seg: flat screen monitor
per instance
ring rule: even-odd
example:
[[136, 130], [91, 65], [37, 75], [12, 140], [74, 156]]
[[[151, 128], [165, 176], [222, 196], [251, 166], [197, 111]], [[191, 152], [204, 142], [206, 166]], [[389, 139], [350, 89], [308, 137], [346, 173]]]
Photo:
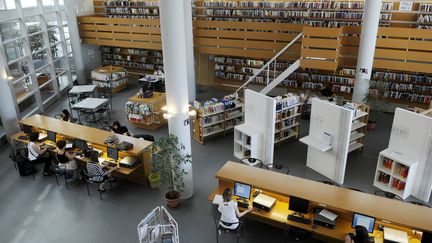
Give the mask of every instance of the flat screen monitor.
[[424, 231], [422, 235], [421, 243], [428, 243], [432, 242], [432, 232], [430, 232]]
[[51, 131], [47, 131], [48, 140], [53, 141], [51, 142], [56, 142], [56, 133]]
[[251, 185], [245, 184], [239, 182], [235, 182], [234, 189], [234, 195], [239, 197], [249, 199], [251, 195], [251, 191], [252, 187]]
[[29, 136], [32, 132], [32, 126], [27, 125], [23, 125], [23, 129], [24, 133], [29, 134]]
[[376, 218], [365, 215], [357, 213], [354, 213], [354, 214], [352, 222], [352, 228], [355, 228], [355, 226], [364, 226], [367, 230], [369, 233], [373, 233], [374, 229], [375, 221], [375, 219]]
[[117, 148], [109, 147], [108, 145], [107, 150], [107, 155], [108, 157], [113, 159], [117, 161], [118, 159], [118, 150]]
[[79, 148], [80, 149], [87, 149], [87, 142], [83, 140], [79, 139], [75, 139], [75, 147]]
[[292, 196], [290, 196], [289, 201], [289, 210], [297, 213], [306, 214], [308, 213], [309, 206], [309, 202], [308, 200]]

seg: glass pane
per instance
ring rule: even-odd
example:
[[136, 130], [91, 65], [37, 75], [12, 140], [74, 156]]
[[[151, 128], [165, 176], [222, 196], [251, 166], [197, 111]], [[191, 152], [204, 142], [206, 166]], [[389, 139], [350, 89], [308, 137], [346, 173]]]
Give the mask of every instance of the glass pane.
[[52, 57], [54, 60], [60, 58], [60, 57], [64, 57], [63, 47], [62, 47], [61, 43], [60, 43], [56, 45], [51, 47]]
[[66, 27], [63, 27], [65, 38], [65, 39], [69, 39], [70, 37], [69, 30], [68, 26], [64, 26]]
[[61, 11], [60, 15], [61, 13], [62, 25], [67, 25], [68, 21], [67, 23], [67, 16], [65, 11]]
[[29, 63], [27, 59], [27, 58], [19, 61], [8, 65], [9, 69], [9, 76], [13, 77], [13, 80], [17, 80], [29, 74]]
[[42, 49], [46, 47], [46, 46], [44, 42], [43, 35], [41, 34], [36, 34], [38, 35], [29, 36], [29, 42], [32, 53], [33, 53]]
[[55, 5], [55, 1], [53, 0], [42, 0], [43, 6], [54, 6]]
[[18, 105], [20, 113], [23, 115], [27, 115], [38, 107], [35, 96], [33, 95], [23, 101]]
[[41, 88], [40, 89], [40, 94], [43, 102], [47, 100], [52, 97], [55, 93], [54, 89], [53, 82], [51, 81]]
[[13, 0], [0, 0], [0, 11], [3, 10], [9, 10], [14, 9], [16, 8], [15, 3], [15, 1]]
[[37, 7], [37, 1], [35, 0], [21, 0], [22, 9], [23, 8], [30, 8]]
[[38, 84], [39, 87], [43, 86], [46, 82], [50, 81], [52, 77], [51, 76], [49, 66], [37, 71], [36, 72], [36, 76]]
[[75, 67], [74, 57], [73, 56], [71, 52], [68, 56], [69, 60], [69, 64], [71, 69], [74, 69]]
[[67, 67], [66, 58], [61, 58], [59, 59], [54, 62], [54, 66], [56, 74], [58, 74], [68, 70]]
[[25, 25], [28, 33], [29, 34], [41, 31], [41, 25], [39, 16], [35, 15], [37, 16], [32, 16], [24, 18]]
[[61, 91], [69, 86], [69, 83], [68, 72], [65, 72], [65, 73], [57, 77], [58, 86], [60, 91]]
[[59, 5], [63, 6], [64, 4], [64, 0], [59, 0]]
[[34, 86], [33, 85], [31, 76], [28, 76], [18, 81], [13, 84], [13, 87], [16, 97], [18, 103], [22, 101], [30, 92], [34, 90]]
[[55, 28], [50, 30], [49, 29], [48, 33], [50, 45], [52, 45], [61, 40], [60, 35], [60, 30], [59, 28]]
[[7, 61], [8, 62], [10, 62], [17, 59], [22, 57], [26, 55], [24, 45], [24, 40], [22, 39], [17, 40], [12, 42], [10, 42], [4, 45]]
[[18, 20], [11, 22], [6, 22], [0, 23], [0, 33], [2, 37], [3, 42], [4, 42], [11, 39], [15, 39], [22, 36], [21, 30], [20, 27]]
[[71, 40], [69, 39], [70, 40], [66, 40], [67, 49], [67, 53], [72, 53]]
[[35, 70], [36, 70], [48, 64], [48, 60], [47, 51], [46, 49], [42, 51], [32, 55], [33, 59], [34, 66]]
[[56, 13], [48, 13], [50, 14], [45, 14], [44, 16], [47, 24], [47, 28], [52, 28], [50, 27], [58, 26], [58, 22], [57, 15]]

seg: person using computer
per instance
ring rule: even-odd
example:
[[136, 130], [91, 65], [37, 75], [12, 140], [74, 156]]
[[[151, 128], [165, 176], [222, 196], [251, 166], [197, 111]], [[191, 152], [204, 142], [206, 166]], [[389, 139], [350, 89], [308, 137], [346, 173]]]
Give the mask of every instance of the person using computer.
[[42, 144], [42, 145], [37, 144], [39, 137], [39, 132], [33, 132], [29, 135], [28, 152], [28, 158], [31, 163], [36, 164], [40, 163], [44, 163], [44, 170], [43, 175], [46, 176], [50, 176], [51, 174], [50, 168], [51, 166], [51, 159], [49, 153], [47, 152], [48, 148]]
[[57, 160], [59, 163], [59, 167], [71, 172], [77, 170], [77, 164], [75, 160], [74, 161], [75, 154], [68, 151], [66, 151], [66, 144], [67, 144], [65, 140], [58, 140], [56, 146], [57, 144], [58, 151], [56, 152], [56, 156]]
[[86, 167], [89, 179], [90, 180], [94, 182], [98, 182], [99, 186], [98, 190], [103, 192], [107, 191], [104, 188], [104, 184], [108, 181], [110, 177], [112, 177], [111, 173], [119, 168], [118, 166], [112, 168], [108, 170], [104, 171], [105, 166], [99, 165], [99, 163], [94, 161], [90, 161], [92, 162], [88, 162]]
[[226, 188], [223, 193], [222, 198], [223, 196], [223, 202], [220, 203], [218, 207], [218, 211], [221, 213], [220, 224], [223, 228], [230, 229], [235, 229], [238, 227], [239, 223], [239, 218], [240, 218], [249, 212], [253, 210], [253, 206], [249, 206], [245, 211], [241, 212], [239, 210], [237, 206], [237, 202], [233, 200], [231, 200], [232, 196], [232, 191], [230, 188]]
[[349, 234], [345, 236], [345, 243], [369, 243], [369, 239], [368, 230], [363, 226], [358, 225], [356, 226], [355, 227], [355, 235]]
[[60, 119], [63, 121], [70, 121], [70, 113], [67, 109], [63, 109], [60, 115]]
[[112, 132], [119, 134], [125, 135], [128, 136], [132, 136], [134, 135], [130, 132], [129, 131], [127, 127], [126, 126], [122, 126], [119, 121], [115, 121], [111, 127], [110, 127]]

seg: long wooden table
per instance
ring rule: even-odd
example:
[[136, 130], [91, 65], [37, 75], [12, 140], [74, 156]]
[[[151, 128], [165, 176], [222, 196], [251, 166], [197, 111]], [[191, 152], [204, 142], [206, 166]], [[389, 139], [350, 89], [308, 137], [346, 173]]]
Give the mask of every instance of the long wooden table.
[[[40, 115], [35, 115], [18, 122], [22, 125], [28, 125], [38, 130], [55, 132], [57, 135], [57, 140], [62, 139], [80, 139], [92, 144], [92, 147], [103, 151], [102, 158], [107, 158], [106, 154], [107, 146], [104, 142], [107, 137], [113, 135], [111, 132], [95, 128], [85, 126], [64, 121], [53, 118]], [[122, 135], [116, 134], [120, 141], [126, 141], [133, 144], [133, 148], [126, 151], [119, 151], [119, 159], [128, 156], [136, 157], [142, 162], [134, 168], [125, 168], [121, 167], [113, 173], [123, 178], [142, 184], [146, 184], [147, 180], [147, 176], [151, 173], [151, 155], [147, 148], [152, 142]], [[22, 143], [28, 143], [28, 140], [24, 139], [25, 140], [19, 138], [27, 134], [20, 132], [10, 137], [13, 140]], [[85, 157], [76, 157], [77, 162], [86, 163], [90, 161], [90, 159]]]
[[[233, 188], [235, 181], [251, 185], [255, 188], [262, 190], [264, 194], [277, 198], [277, 203], [271, 211], [267, 212], [255, 210], [247, 214], [247, 217], [284, 229], [293, 226], [311, 231], [319, 238], [324, 238], [328, 241], [342, 241], [347, 233], [352, 232], [351, 224], [354, 211], [377, 218], [376, 224], [401, 230], [408, 232], [410, 242], [421, 242], [412, 235], [412, 229], [432, 232], [432, 209], [372, 195], [343, 188], [262, 169], [252, 167], [229, 161], [215, 174], [219, 184], [209, 196], [209, 200], [213, 200], [215, 194], [221, 194], [225, 188]], [[304, 224], [287, 220], [287, 215], [294, 213], [288, 209], [290, 195], [310, 200], [310, 208], [325, 208], [338, 214], [335, 230], [323, 227]], [[373, 234], [376, 242], [383, 242], [383, 232], [376, 228]], [[306, 217], [313, 219], [313, 214], [309, 213]]]

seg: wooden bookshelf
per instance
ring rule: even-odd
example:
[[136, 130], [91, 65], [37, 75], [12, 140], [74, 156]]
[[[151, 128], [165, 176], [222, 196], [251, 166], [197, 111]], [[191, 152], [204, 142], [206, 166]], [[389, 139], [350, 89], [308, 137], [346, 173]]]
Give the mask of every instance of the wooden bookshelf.
[[110, 89], [110, 92], [113, 93], [119, 92], [127, 87], [128, 77], [128, 73], [125, 69], [121, 67], [111, 66], [105, 66], [94, 70], [91, 74], [92, 83], [95, 84], [98, 90], [102, 90], [106, 88]]
[[210, 105], [206, 105], [200, 108], [195, 108], [197, 114], [193, 120], [193, 137], [198, 143], [204, 144], [204, 142], [208, 137], [218, 135], [224, 135], [233, 129], [235, 125], [243, 124], [244, 120], [244, 116], [243, 103], [239, 101], [234, 103], [234, 105], [226, 106], [221, 102], [214, 103]]
[[125, 106], [125, 110], [126, 116], [130, 123], [138, 127], [145, 129], [152, 130], [156, 130], [167, 123], [167, 120], [163, 118], [163, 111], [161, 110], [166, 104], [166, 97], [165, 93], [154, 92], [152, 97], [148, 98], [141, 98], [138, 94], [128, 99], [128, 101]]

